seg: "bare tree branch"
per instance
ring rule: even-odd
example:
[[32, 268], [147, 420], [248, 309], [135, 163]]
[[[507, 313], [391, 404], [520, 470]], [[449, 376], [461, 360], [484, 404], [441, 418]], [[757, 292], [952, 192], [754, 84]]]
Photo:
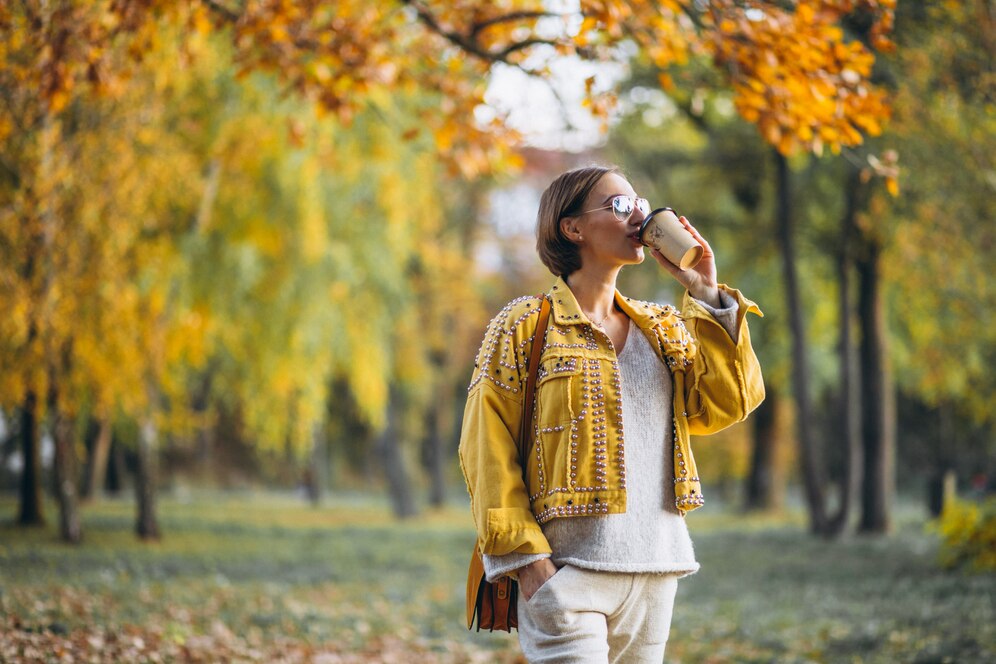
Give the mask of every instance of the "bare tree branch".
[[[474, 38], [480, 31], [475, 28], [469, 36], [457, 31], [444, 29], [432, 12], [415, 0], [401, 0], [402, 3], [414, 9], [421, 22], [428, 28], [462, 50], [488, 63], [495, 63], [516, 64], [508, 62], [508, 58], [513, 54], [536, 45], [545, 45], [556, 46], [562, 43], [555, 40], [532, 38], [513, 43], [498, 51], [491, 51], [484, 47]], [[505, 19], [512, 20], [512, 14], [490, 20], [490, 23], [495, 24]], [[529, 12], [520, 12], [521, 15]], [[549, 14], [555, 16], [558, 14]]]
[[515, 53], [529, 48], [533, 46], [540, 45], [557, 46], [563, 42], [537, 38], [532, 38], [513, 43], [495, 54], [495, 57], [502, 62], [507, 62], [508, 57]]
[[479, 33], [496, 25], [507, 23], [543, 18], [566, 18], [571, 14], [540, 11], [520, 11], [506, 14], [482, 21], [473, 24], [470, 35], [475, 38]]
[[401, 0], [403, 4], [410, 6], [415, 10], [420, 20], [432, 31], [438, 34], [466, 52], [488, 62], [498, 62], [493, 54], [483, 48], [475, 41], [470, 39], [458, 32], [444, 29], [431, 12], [420, 4], [411, 0]]

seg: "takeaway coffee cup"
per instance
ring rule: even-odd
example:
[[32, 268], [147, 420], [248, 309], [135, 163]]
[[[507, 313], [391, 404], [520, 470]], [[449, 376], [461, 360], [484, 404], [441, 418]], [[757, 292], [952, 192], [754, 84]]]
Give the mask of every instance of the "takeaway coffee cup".
[[639, 238], [644, 245], [655, 248], [673, 264], [684, 270], [695, 266], [701, 259], [704, 249], [685, 228], [671, 208], [659, 208], [654, 210], [646, 217], [641, 226]]

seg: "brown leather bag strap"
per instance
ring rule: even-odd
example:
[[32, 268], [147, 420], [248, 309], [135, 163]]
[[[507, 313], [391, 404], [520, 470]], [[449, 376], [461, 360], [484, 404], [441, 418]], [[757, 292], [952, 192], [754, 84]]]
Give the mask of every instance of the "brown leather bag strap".
[[524, 476], [526, 471], [525, 456], [527, 452], [532, 422], [533, 409], [535, 400], [536, 381], [551, 310], [550, 299], [544, 294], [540, 294], [541, 303], [538, 322], [533, 337], [529, 362], [527, 366], [527, 373], [524, 393], [523, 414], [521, 419], [518, 446], [520, 462]]

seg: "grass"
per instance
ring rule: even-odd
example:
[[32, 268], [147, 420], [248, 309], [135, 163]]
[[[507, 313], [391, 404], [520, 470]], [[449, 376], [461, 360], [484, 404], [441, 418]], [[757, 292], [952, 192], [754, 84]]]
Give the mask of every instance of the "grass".
[[[10, 524], [16, 509], [13, 500], [0, 497], [0, 661], [161, 661], [484, 662], [517, 660], [515, 636], [469, 633], [463, 626], [465, 569], [473, 535], [465, 509], [452, 508], [398, 524], [377, 499], [340, 497], [315, 510], [289, 497], [269, 495], [198, 495], [191, 501], [164, 500], [161, 505], [162, 542], [143, 545], [132, 536], [133, 508], [129, 503], [105, 502], [85, 509], [84, 545], [72, 548], [57, 541], [53, 527], [23, 531]], [[831, 543], [806, 536], [798, 518], [748, 518], [706, 510], [689, 518], [702, 571], [681, 582], [668, 650], [668, 662], [996, 662], [996, 578], [941, 570], [936, 563], [936, 542], [915, 519], [905, 521], [895, 534], [882, 538], [850, 538]]]

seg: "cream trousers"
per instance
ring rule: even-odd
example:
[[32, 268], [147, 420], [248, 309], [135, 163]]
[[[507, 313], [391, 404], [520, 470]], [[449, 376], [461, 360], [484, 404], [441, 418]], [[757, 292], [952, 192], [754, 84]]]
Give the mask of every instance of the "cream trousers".
[[520, 645], [529, 664], [550, 663], [567, 664], [646, 663], [661, 664], [669, 632], [678, 576], [667, 574], [600, 572], [565, 565], [539, 588], [529, 601], [520, 600], [518, 607]]

